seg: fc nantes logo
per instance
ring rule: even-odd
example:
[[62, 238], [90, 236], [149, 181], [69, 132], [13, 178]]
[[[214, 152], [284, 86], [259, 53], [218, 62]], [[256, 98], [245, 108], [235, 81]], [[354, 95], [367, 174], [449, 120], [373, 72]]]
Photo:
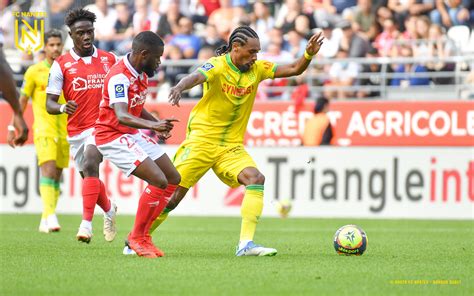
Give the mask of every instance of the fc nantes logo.
[[13, 12], [15, 19], [14, 23], [15, 35], [15, 44], [17, 48], [30, 54], [33, 52], [39, 51], [44, 45], [44, 19], [46, 16], [46, 12]]

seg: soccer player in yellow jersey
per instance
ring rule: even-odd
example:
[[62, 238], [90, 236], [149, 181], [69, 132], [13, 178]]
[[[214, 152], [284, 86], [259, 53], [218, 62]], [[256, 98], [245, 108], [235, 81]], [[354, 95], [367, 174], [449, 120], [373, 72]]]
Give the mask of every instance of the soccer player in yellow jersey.
[[263, 209], [264, 177], [249, 154], [245, 150], [243, 143], [244, 135], [254, 102], [258, 85], [262, 80], [299, 75], [307, 68], [313, 57], [319, 50], [324, 39], [320, 32], [309, 39], [304, 56], [287, 65], [277, 65], [269, 61], [257, 60], [257, 53], [261, 50], [258, 34], [248, 26], [240, 26], [231, 33], [228, 44], [216, 50], [218, 56], [210, 59], [200, 68], [185, 77], [174, 87], [170, 89], [169, 100], [174, 105], [179, 105], [182, 92], [200, 84], [204, 84], [204, 93], [202, 98], [193, 109], [188, 122], [186, 139], [178, 149], [174, 159], [174, 164], [183, 178], [165, 211], [154, 223], [153, 230], [166, 219], [167, 213], [176, 207], [191, 187], [211, 168], [222, 181], [232, 187], [246, 185], [245, 195], [241, 207], [242, 222], [241, 226], [240, 241], [236, 251], [236, 256], [275, 256], [278, 250], [257, 245], [253, 241], [257, 223]]
[[[46, 108], [46, 88], [48, 84], [48, 77], [50, 68], [54, 60], [61, 54], [63, 46], [61, 32], [53, 29], [45, 34], [44, 38], [45, 44], [44, 50], [46, 57], [43, 61], [29, 67], [25, 74], [21, 92], [20, 102], [22, 113], [26, 109], [29, 98], [32, 98], [32, 105], [34, 117], [33, 131], [34, 135], [34, 142], [41, 174], [40, 185], [40, 193], [43, 205], [43, 211], [39, 231], [47, 233], [59, 231], [60, 228], [55, 211], [60, 192], [60, 187], [59, 183], [63, 168], [68, 167], [69, 161], [69, 145], [66, 139], [67, 133], [67, 114], [57, 116], [53, 116], [47, 113]], [[7, 140], [11, 147], [15, 147], [13, 140], [15, 136], [13, 128], [9, 128], [9, 131]], [[65, 105], [65, 99], [61, 95], [60, 103]]]

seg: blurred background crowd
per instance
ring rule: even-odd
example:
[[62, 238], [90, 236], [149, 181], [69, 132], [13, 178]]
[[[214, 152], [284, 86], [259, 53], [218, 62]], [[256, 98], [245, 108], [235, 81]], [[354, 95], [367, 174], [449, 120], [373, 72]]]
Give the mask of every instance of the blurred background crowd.
[[[64, 17], [69, 8], [84, 7], [97, 14], [97, 21], [95, 25], [96, 47], [122, 55], [130, 50], [132, 37], [144, 30], [153, 30], [163, 37], [166, 43], [164, 63], [155, 82], [156, 91], [152, 92], [153, 99], [164, 100], [167, 89], [187, 73], [212, 56], [216, 48], [225, 43], [232, 29], [239, 25], [248, 25], [255, 29], [260, 37], [261, 47], [260, 58], [280, 63], [289, 63], [304, 53], [307, 39], [318, 30], [322, 30], [326, 39], [316, 61], [310, 71], [295, 79], [281, 79], [263, 82], [257, 99], [303, 100], [314, 95], [331, 99], [382, 97], [381, 86], [403, 88], [414, 86], [469, 84], [474, 82], [472, 59], [459, 62], [452, 57], [472, 55], [474, 51], [474, 1], [464, 0], [287, 0], [279, 1], [257, 0], [139, 0], [131, 1], [117, 0], [75, 1], [71, 0], [19, 1], [0, 0], [0, 28], [4, 36], [4, 48], [14, 51], [14, 32], [12, 11], [44, 11], [48, 13], [47, 28], [61, 28], [66, 36], [67, 29], [64, 25]], [[22, 55], [20, 63], [14, 68], [19, 76], [26, 70], [27, 61], [36, 61], [42, 58], [40, 53], [35, 56]], [[198, 98], [201, 94], [197, 88], [188, 95], [192, 98]], [[72, 48], [71, 41], [67, 39], [65, 49]], [[456, 76], [459, 70], [465, 75]]]

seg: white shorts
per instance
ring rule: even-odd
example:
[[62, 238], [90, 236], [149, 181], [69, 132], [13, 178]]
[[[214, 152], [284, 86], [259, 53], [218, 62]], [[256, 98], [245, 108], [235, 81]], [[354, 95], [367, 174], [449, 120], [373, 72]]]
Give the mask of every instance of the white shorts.
[[125, 134], [110, 142], [99, 146], [97, 146], [99, 150], [105, 158], [109, 160], [121, 170], [128, 177], [148, 156], [154, 161], [159, 158], [165, 153], [162, 147], [161, 147], [152, 139], [146, 135], [140, 132], [134, 134]]
[[69, 142], [70, 146], [70, 153], [74, 159], [76, 168], [79, 172], [83, 171], [84, 158], [84, 154], [85, 150], [88, 145], [92, 145], [96, 146], [94, 137], [92, 134], [95, 128], [90, 128], [85, 130], [79, 134], [72, 137], [67, 137], [67, 141]]

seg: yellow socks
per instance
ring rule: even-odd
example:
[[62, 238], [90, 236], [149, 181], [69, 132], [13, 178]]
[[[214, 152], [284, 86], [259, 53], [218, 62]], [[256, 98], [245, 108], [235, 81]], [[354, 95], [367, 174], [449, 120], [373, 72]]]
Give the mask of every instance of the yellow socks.
[[241, 211], [242, 221], [241, 228], [240, 241], [246, 241], [253, 240], [254, 235], [256, 230], [256, 226], [259, 218], [262, 212], [263, 207], [263, 203], [264, 185], [256, 184], [246, 186], [245, 195], [241, 207]]
[[56, 197], [56, 192], [55, 183], [56, 183], [54, 179], [47, 178], [45, 177], [41, 177], [40, 182], [40, 193], [43, 205], [43, 209], [42, 218], [44, 219], [48, 217], [50, 215], [55, 213]]
[[167, 208], [165, 208], [155, 221], [154, 221], [150, 227], [149, 233], [152, 234], [155, 230], [157, 228], [166, 220], [171, 210]]
[[56, 209], [58, 201], [60, 194], [60, 183], [57, 181], [55, 181], [55, 196], [54, 205], [54, 209]]

